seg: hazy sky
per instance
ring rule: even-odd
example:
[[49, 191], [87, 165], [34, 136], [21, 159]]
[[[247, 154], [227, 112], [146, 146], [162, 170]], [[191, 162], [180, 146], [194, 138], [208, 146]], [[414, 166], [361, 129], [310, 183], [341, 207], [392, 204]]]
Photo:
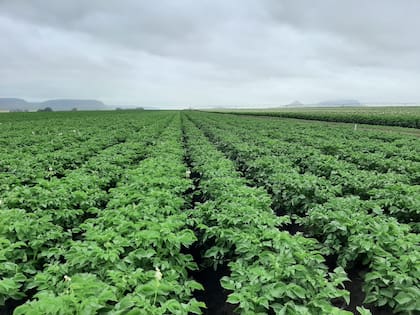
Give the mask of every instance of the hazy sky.
[[332, 99], [352, 98], [367, 102], [420, 102], [420, 1], [414, 0], [319, 0], [255, 0], [205, 1], [189, 0], [145, 1], [139, 0], [76, 0], [68, 1], [46, 0], [0, 0], [0, 97], [21, 97], [30, 100], [42, 100], [50, 98], [95, 98], [110, 104], [127, 104], [175, 107], [217, 105], [260, 106], [285, 104], [297, 100], [308, 103]]

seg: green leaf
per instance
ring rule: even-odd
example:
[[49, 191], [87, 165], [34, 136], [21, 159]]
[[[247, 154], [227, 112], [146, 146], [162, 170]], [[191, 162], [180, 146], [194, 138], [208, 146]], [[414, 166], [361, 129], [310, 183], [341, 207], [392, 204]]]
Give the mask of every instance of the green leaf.
[[225, 276], [221, 278], [220, 282], [222, 286], [224, 289], [233, 291], [235, 288], [234, 282], [230, 280], [227, 276]]
[[166, 301], [164, 305], [172, 314], [178, 314], [182, 310], [182, 306], [181, 305], [177, 300], [172, 299], [167, 301]]
[[233, 304], [237, 304], [241, 302], [242, 298], [240, 294], [237, 293], [233, 293], [229, 295], [227, 299], [227, 302]]
[[356, 308], [357, 310], [360, 314], [361, 315], [372, 315], [370, 311], [369, 310], [364, 308], [365, 307], [361, 307], [357, 306]]
[[401, 305], [402, 304], [406, 304], [412, 301], [412, 298], [410, 296], [403, 292], [399, 292], [394, 298], [394, 299], [397, 303]]

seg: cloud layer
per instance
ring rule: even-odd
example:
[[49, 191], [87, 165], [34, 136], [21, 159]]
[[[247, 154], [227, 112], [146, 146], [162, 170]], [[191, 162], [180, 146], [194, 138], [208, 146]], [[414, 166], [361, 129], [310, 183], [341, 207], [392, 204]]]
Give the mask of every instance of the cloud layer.
[[327, 99], [354, 98], [367, 102], [420, 102], [420, 41], [418, 41], [420, 2], [415, 0], [410, 1], [376, 0], [366, 1], [254, 0], [220, 1], [167, 0], [155, 2], [131, 0], [119, 1], [105, 1], [1, 0], [0, 5], [0, 37], [2, 41], [0, 52], [0, 97], [15, 96], [35, 100], [50, 98], [96, 98], [111, 104], [119, 103], [148, 106], [183, 107], [195, 107], [231, 105], [240, 106], [273, 106], [288, 103], [296, 99], [309, 103]]

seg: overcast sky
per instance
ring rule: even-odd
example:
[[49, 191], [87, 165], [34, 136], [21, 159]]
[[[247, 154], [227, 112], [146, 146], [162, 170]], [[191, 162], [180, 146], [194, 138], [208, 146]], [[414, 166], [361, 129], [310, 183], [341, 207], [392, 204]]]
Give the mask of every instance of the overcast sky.
[[364, 102], [420, 102], [420, 1], [414, 0], [329, 0], [253, 0], [213, 0], [209, 1], [185, 0], [152, 1], [132, 0], [76, 0], [68, 1], [46, 0], [0, 0], [0, 97], [21, 97], [31, 101], [53, 98], [81, 98], [98, 99], [110, 104], [127, 104], [173, 107], [219, 105], [254, 106], [271, 106], [290, 103], [295, 100], [310, 103], [333, 99], [357, 99]]

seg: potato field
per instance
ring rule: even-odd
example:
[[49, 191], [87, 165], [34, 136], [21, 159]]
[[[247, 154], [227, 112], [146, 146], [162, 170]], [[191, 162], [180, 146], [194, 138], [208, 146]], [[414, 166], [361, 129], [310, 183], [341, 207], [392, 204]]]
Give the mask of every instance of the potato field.
[[[406, 120], [402, 114], [392, 124], [411, 131], [355, 128], [354, 124], [319, 122], [302, 119], [320, 119], [300, 114], [299, 119], [191, 111], [123, 111], [96, 112], [11, 113], [0, 116], [0, 314], [128, 314], [228, 314], [340, 315], [351, 314], [420, 314], [420, 144], [418, 119]], [[356, 122], [343, 113], [338, 121]], [[370, 119], [359, 123], [375, 121], [373, 112]], [[387, 118], [378, 125], [387, 125]]]

